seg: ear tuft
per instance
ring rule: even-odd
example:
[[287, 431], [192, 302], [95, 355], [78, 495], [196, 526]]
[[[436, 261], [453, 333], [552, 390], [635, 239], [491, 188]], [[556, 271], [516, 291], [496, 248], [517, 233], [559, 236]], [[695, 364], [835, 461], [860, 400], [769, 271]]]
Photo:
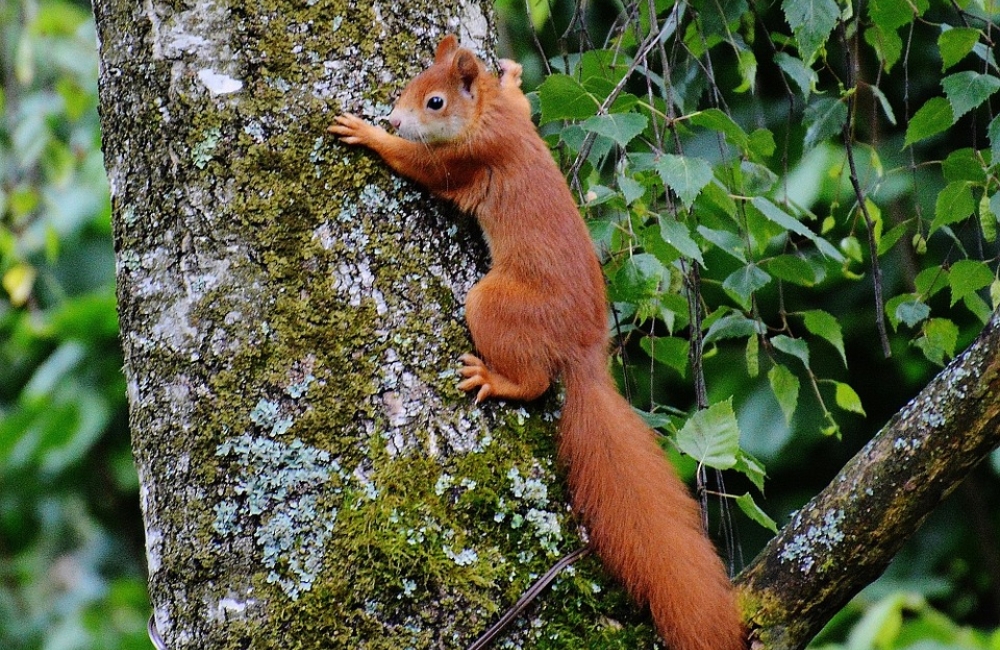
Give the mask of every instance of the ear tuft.
[[435, 64], [440, 64], [450, 57], [459, 47], [458, 38], [453, 34], [449, 34], [440, 41], [437, 47], [434, 60]]
[[453, 64], [453, 68], [463, 84], [463, 88], [467, 93], [470, 92], [473, 84], [480, 72], [480, 67], [475, 57], [470, 51], [461, 49], [456, 56]]

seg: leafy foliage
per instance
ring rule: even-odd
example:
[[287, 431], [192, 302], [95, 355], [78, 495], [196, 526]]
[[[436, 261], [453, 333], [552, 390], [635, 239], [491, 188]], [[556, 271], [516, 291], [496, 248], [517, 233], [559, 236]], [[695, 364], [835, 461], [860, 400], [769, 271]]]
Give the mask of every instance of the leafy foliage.
[[96, 40], [88, 6], [56, 1], [0, 4], [0, 71], [0, 287], [0, 524], [0, 648], [147, 648], [143, 625], [148, 607], [143, 575], [136, 478], [128, 445], [114, 290], [114, 264], [110, 238], [110, 209], [102, 159], [96, 109]]
[[[537, 37], [559, 53], [537, 62], [551, 72], [533, 95], [545, 137], [568, 170], [604, 260], [618, 325], [627, 387], [638, 387], [634, 400], [675, 445], [704, 468], [733, 469], [760, 488], [761, 458], [781, 473], [809, 474], [795, 465], [830, 438], [864, 439], [973, 337], [1000, 301], [997, 236], [1000, 213], [1000, 120], [991, 109], [1000, 85], [990, 10], [977, 3], [871, 2], [856, 5], [830, 0], [786, 0], [774, 6], [747, 3], [663, 2], [624, 5], [613, 23], [551, 19], [556, 40], [537, 28]], [[731, 498], [752, 520], [773, 526], [749, 493]]]

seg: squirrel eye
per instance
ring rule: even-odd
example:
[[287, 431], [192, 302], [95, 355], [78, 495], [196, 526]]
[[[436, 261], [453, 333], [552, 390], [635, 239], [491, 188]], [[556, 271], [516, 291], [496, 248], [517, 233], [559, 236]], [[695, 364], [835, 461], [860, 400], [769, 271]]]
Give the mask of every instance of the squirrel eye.
[[426, 107], [433, 111], [438, 111], [443, 108], [445, 103], [444, 99], [440, 96], [432, 96], [427, 100]]

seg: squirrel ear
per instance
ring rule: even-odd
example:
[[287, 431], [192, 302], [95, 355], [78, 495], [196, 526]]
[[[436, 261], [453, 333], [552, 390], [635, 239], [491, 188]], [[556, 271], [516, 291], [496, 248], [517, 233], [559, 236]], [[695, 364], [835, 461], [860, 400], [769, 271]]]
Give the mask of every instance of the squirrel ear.
[[473, 84], [480, 72], [480, 67], [474, 55], [470, 51], [462, 49], [458, 52], [453, 64], [453, 68], [461, 81], [465, 92], [470, 93]]
[[458, 49], [459, 45], [457, 37], [453, 34], [449, 34], [440, 41], [437, 47], [434, 62], [437, 64], [441, 63], [449, 57], [454, 51]]

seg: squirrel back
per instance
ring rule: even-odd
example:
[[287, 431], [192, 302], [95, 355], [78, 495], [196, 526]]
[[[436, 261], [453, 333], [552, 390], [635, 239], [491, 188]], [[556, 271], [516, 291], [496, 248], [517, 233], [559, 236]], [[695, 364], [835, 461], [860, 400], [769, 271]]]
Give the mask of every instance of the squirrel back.
[[702, 528], [698, 507], [672, 469], [651, 431], [617, 392], [608, 368], [608, 317], [603, 275], [587, 230], [563, 176], [531, 120], [529, 105], [520, 88], [520, 65], [502, 61], [499, 79], [488, 72], [482, 62], [449, 35], [437, 47], [434, 63], [407, 85], [388, 119], [401, 138], [350, 115], [340, 115], [329, 129], [345, 142], [370, 147], [393, 169], [477, 217], [490, 247], [492, 269], [473, 287], [466, 299], [466, 318], [478, 355], [462, 355], [460, 390], [475, 391], [477, 401], [489, 398], [533, 400], [542, 394], [557, 375], [562, 375], [567, 393], [560, 426], [559, 457], [567, 469], [575, 511], [587, 526], [592, 543], [605, 565], [639, 602], [648, 603], [658, 630], [672, 650], [740, 650], [745, 647], [743, 629], [733, 591], [723, 566]]

